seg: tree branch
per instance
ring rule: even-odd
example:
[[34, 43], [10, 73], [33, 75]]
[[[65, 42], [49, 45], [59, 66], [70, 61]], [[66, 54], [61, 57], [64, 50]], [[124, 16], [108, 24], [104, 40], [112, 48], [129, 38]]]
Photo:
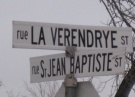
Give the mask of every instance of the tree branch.
[[135, 30], [128, 22], [124, 17], [122, 11], [121, 12], [116, 3], [116, 1], [112, 0], [112, 1], [115, 6], [115, 7], [120, 15], [122, 19], [129, 28], [130, 26], [135, 34]]

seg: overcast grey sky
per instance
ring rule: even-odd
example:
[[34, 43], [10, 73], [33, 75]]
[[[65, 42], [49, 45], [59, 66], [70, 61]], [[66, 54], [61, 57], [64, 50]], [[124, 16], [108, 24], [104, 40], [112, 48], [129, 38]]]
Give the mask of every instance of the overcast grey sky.
[[[39, 22], [56, 23], [69, 24], [82, 25], [86, 25], [103, 26], [103, 23], [106, 23], [109, 19], [109, 18], [108, 14], [103, 6], [99, 1], [100, 0], [0, 0], [0, 79], [3, 82], [4, 86], [0, 88], [0, 97], [8, 97], [6, 93], [6, 91], [8, 91], [12, 90], [16, 93], [23, 90], [24, 86], [23, 85], [23, 81], [31, 82], [30, 81], [30, 65], [29, 58], [39, 56], [52, 54], [59, 53], [58, 51], [41, 50], [25, 49], [20, 49], [12, 48], [12, 20], [23, 21]], [[109, 95], [105, 92], [99, 94], [103, 97], [103, 95]], [[130, 97], [132, 97], [133, 93]]]

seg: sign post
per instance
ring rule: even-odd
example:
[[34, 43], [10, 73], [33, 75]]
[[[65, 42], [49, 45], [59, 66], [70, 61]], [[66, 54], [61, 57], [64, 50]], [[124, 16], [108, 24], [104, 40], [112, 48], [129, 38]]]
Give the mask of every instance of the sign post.
[[65, 91], [65, 97], [76, 97], [76, 90], [77, 84], [77, 80], [74, 76], [73, 74], [67, 74], [64, 81]]
[[[77, 84], [77, 80], [74, 76], [74, 74], [67, 74], [64, 81], [65, 89], [65, 97], [76, 97], [76, 90]], [[74, 58], [75, 57], [75, 53], [76, 49], [75, 47], [71, 47], [67, 46], [65, 51], [66, 57], [70, 57], [68, 58], [73, 57]]]

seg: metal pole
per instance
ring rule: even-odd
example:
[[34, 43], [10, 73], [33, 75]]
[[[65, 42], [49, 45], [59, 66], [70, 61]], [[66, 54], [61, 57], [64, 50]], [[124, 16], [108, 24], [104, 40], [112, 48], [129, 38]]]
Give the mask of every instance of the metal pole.
[[76, 90], [77, 84], [77, 80], [74, 76], [73, 74], [69, 74], [67, 75], [66, 76], [64, 81], [65, 91], [65, 97], [76, 97]]
[[[67, 75], [66, 76], [64, 81], [65, 91], [65, 97], [76, 97], [76, 90], [77, 84], [77, 80], [74, 76], [74, 74], [69, 74]], [[71, 46], [67, 46], [65, 51], [66, 57], [74, 57], [75, 56], [76, 48], [76, 47]]]

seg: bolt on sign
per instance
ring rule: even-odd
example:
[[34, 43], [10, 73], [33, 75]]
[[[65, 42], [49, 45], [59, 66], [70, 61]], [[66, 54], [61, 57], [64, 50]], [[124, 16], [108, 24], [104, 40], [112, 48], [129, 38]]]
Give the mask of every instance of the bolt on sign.
[[127, 28], [119, 27], [120, 28], [115, 27], [111, 27], [89, 26], [73, 25], [61, 24], [41, 23], [29, 22], [13, 21], [13, 47], [16, 48], [22, 48], [41, 49], [46, 49], [61, 50], [65, 50], [66, 48], [66, 46], [73, 46], [77, 47], [77, 50], [84, 50], [84, 48], [92, 49], [99, 48], [97, 49], [106, 48], [121, 48], [126, 47], [128, 52], [132, 52], [133, 51], [132, 42], [132, 30], [131, 28]]
[[82, 77], [101, 76], [109, 75], [118, 74], [124, 73], [125, 67], [126, 66], [122, 64], [125, 64], [125, 55], [126, 49], [124, 48], [120, 48], [122, 49], [99, 49], [98, 51], [96, 50], [80, 51], [75, 53], [75, 57], [71, 57], [69, 58], [65, 56], [65, 53], [52, 55], [42, 56], [38, 57], [34, 57], [30, 58], [30, 79], [32, 83], [37, 82], [51, 81], [58, 80], [62, 80], [64, 79], [66, 74], [74, 74], [76, 78]]

